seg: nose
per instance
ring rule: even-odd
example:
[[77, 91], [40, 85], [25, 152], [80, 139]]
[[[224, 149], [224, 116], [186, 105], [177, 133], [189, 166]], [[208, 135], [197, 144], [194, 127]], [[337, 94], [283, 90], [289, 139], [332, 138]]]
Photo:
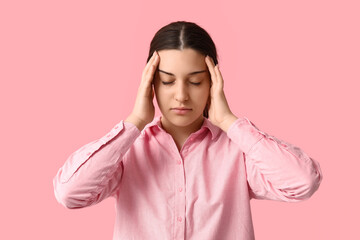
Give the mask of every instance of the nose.
[[183, 102], [189, 99], [188, 89], [187, 88], [186, 83], [182, 82], [184, 81], [179, 81], [179, 85], [178, 83], [177, 86], [175, 90], [176, 91], [175, 94], [175, 99], [180, 102]]

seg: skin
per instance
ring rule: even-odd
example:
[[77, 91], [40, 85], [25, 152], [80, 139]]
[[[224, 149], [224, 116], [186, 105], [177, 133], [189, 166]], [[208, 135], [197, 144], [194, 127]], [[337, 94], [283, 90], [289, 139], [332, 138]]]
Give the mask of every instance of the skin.
[[[146, 65], [143, 72], [142, 77], [134, 107], [132, 112], [125, 121], [130, 122], [137, 126], [139, 130], [142, 130], [146, 124], [152, 121], [155, 113], [153, 103], [153, 99], [155, 94], [160, 109], [162, 113], [161, 122], [162, 127], [172, 136], [179, 150], [190, 134], [199, 130], [204, 120], [203, 113], [207, 102], [210, 106], [209, 111], [209, 120], [214, 124], [226, 132], [231, 125], [237, 118], [231, 111], [227, 102], [223, 89], [223, 79], [218, 64], [216, 67], [211, 57], [206, 57], [192, 49], [176, 50], [175, 49], [156, 51]], [[189, 112], [183, 115], [177, 115], [170, 109], [176, 107], [183, 107], [192, 108]], [[205, 72], [189, 75], [190, 72], [206, 70]], [[174, 75], [172, 76], [161, 71], [161, 70]], [[193, 83], [200, 83], [198, 86]], [[172, 84], [164, 84], [163, 82]]]
[[[154, 86], [155, 94], [159, 108], [162, 113], [161, 124], [165, 131], [172, 135], [175, 141], [178, 141], [178, 145], [182, 145], [189, 135], [199, 129], [203, 122], [203, 118], [202, 114], [209, 97], [210, 91], [210, 75], [207, 70], [204, 56], [191, 49], [185, 49], [183, 50], [162, 50], [158, 52], [160, 61], [155, 73]], [[186, 107], [191, 109], [187, 114], [179, 115], [170, 109], [176, 107]], [[192, 75], [187, 74], [197, 71], [205, 71]], [[171, 73], [175, 76], [168, 75], [160, 70]]]

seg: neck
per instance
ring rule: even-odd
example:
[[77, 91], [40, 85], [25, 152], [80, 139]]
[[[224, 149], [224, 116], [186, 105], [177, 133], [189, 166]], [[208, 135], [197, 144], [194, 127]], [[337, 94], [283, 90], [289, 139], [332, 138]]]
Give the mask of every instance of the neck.
[[162, 116], [161, 119], [161, 125], [163, 129], [171, 135], [174, 139], [177, 138], [184, 138], [186, 139], [190, 134], [199, 130], [203, 124], [204, 119], [203, 115], [196, 120], [194, 122], [187, 126], [177, 126], [168, 121], [166, 121]]

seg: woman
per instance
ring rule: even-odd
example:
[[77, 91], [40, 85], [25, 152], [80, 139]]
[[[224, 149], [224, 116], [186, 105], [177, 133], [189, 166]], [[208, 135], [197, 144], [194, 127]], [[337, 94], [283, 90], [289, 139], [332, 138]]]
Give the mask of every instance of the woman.
[[[223, 89], [223, 79], [219, 69], [215, 45], [206, 31], [194, 23], [180, 21], [167, 24], [156, 33], [151, 43], [148, 60], [143, 72], [134, 107], [132, 112], [125, 121], [121, 120], [108, 134], [101, 138], [85, 145], [71, 155], [55, 176], [53, 182], [57, 201], [68, 208], [80, 208], [94, 205], [111, 196], [116, 199], [116, 217], [113, 239], [255, 239], [250, 208], [250, 198], [292, 202], [301, 201], [310, 198], [318, 188], [322, 179], [322, 175], [319, 163], [311, 158], [299, 148], [260, 131], [247, 117], [237, 117], [231, 111], [225, 97]], [[162, 116], [154, 117], [153, 98], [155, 94]]]

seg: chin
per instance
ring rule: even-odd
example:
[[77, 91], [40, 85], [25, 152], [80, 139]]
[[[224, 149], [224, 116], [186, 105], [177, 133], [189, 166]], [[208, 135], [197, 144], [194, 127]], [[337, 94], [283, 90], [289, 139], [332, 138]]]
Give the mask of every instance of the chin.
[[197, 121], [200, 116], [188, 115], [178, 115], [171, 113], [166, 116], [164, 116], [167, 120], [168, 121], [172, 123], [173, 125], [181, 127], [185, 127], [188, 126], [196, 121]]
[[193, 122], [193, 120], [189, 118], [182, 116], [177, 116], [175, 117], [167, 118], [168, 121], [172, 123], [172, 124], [181, 127], [179, 126], [183, 127], [187, 126]]

